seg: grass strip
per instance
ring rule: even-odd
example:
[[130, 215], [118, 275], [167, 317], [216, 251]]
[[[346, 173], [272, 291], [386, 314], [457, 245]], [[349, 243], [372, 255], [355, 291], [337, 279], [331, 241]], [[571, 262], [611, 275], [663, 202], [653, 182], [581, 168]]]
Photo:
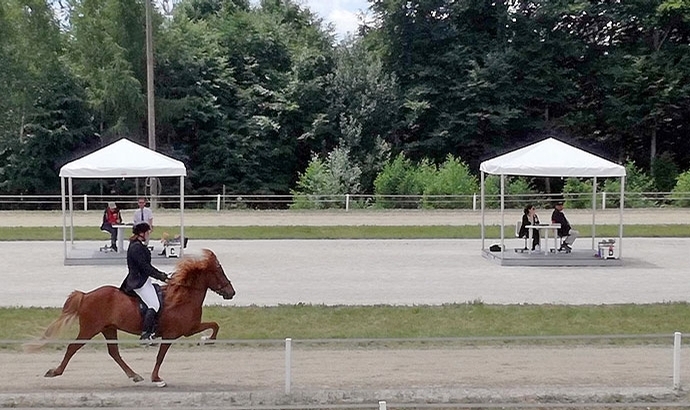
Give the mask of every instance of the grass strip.
[[[481, 234], [480, 226], [461, 226], [434, 225], [430, 226], [238, 226], [193, 226], [185, 227], [185, 233], [187, 237], [198, 239], [433, 239], [479, 239]], [[62, 227], [0, 227], [0, 241], [22, 241], [63, 240]], [[624, 237], [690, 237], [690, 225], [624, 225]], [[74, 240], [108, 240], [107, 235], [94, 227], [74, 227]], [[596, 227], [597, 237], [617, 237], [619, 227], [615, 225], [602, 225]], [[152, 235], [154, 239], [165, 231], [174, 234], [179, 233], [179, 227], [158, 226]], [[486, 238], [495, 239], [500, 237], [500, 226], [488, 226], [485, 232]], [[591, 236], [591, 226], [578, 226], [581, 237]], [[505, 238], [512, 238], [514, 234], [514, 225], [504, 227]]]
[[[300, 339], [406, 338], [483, 337], [587, 335], [621, 335], [668, 334], [670, 339], [674, 331], [687, 332], [690, 304], [676, 303], [572, 306], [568, 305], [488, 305], [476, 301], [462, 304], [449, 304], [438, 306], [333, 306], [302, 304], [271, 307], [238, 307], [208, 306], [203, 309], [203, 321], [218, 321], [220, 328], [219, 339], [259, 340], [291, 338]], [[0, 308], [0, 340], [36, 339], [50, 322], [59, 316], [60, 308]], [[64, 338], [72, 338], [76, 334], [74, 330], [66, 334]]]

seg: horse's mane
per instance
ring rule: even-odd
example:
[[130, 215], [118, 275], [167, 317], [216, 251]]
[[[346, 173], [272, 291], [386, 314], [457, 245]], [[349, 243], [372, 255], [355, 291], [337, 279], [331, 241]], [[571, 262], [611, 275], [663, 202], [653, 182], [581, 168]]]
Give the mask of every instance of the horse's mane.
[[[202, 273], [216, 270], [218, 261], [212, 251], [203, 248], [201, 256], [184, 256], [176, 265], [176, 270], [172, 278], [168, 281], [168, 285], [177, 285], [181, 287], [195, 288], [201, 286], [197, 284]], [[174, 297], [171, 301], [174, 305], [181, 300], [185, 296], [180, 293], [176, 293]]]

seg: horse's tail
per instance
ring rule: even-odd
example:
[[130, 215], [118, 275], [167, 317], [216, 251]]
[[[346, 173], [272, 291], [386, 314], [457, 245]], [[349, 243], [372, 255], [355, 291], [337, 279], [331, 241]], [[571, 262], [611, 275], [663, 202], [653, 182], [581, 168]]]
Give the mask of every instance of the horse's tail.
[[84, 296], [84, 292], [74, 290], [69, 296], [65, 302], [62, 309], [61, 315], [48, 326], [43, 335], [39, 340], [25, 343], [23, 346], [25, 352], [34, 352], [39, 350], [46, 344], [46, 340], [54, 339], [66, 327], [73, 323], [78, 316], [78, 312]]

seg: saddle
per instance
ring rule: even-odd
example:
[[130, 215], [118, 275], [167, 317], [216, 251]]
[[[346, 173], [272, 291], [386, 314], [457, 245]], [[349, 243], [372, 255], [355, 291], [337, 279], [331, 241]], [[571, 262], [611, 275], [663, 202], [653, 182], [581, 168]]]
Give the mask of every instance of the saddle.
[[[138, 301], [139, 312], [142, 320], [148, 307], [140, 298], [135, 292], [125, 290], [124, 285], [120, 287], [120, 290], [128, 296], [135, 297]], [[156, 315], [160, 315], [160, 312], [163, 310], [164, 294], [163, 290], [159, 284], [155, 283], [153, 285], [157, 295], [159, 301], [160, 307]]]

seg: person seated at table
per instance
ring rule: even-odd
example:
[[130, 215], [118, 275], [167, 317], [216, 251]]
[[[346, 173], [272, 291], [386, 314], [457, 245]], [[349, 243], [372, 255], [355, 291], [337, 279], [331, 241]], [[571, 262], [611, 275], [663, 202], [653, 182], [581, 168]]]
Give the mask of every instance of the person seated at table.
[[[529, 228], [526, 227], [529, 225], [539, 225], [539, 219], [536, 213], [535, 207], [530, 204], [524, 208], [524, 212], [521, 225], [519, 232], [519, 237], [524, 238], [529, 238]], [[532, 244], [531, 248], [533, 251], [540, 248], [540, 233], [538, 229], [532, 229]]]
[[120, 211], [115, 203], [116, 202], [108, 202], [107, 206], [104, 211], [102, 221], [101, 230], [106, 231], [111, 234], [111, 249], [116, 252], [118, 251], [117, 246], [118, 229], [113, 226], [122, 223], [122, 219]]
[[551, 217], [552, 223], [557, 224], [561, 226], [557, 231], [558, 236], [564, 239], [561, 246], [558, 251], [570, 252], [572, 249], [572, 245], [579, 235], [579, 231], [573, 229], [569, 223], [563, 212], [563, 201], [557, 201], [554, 206], [554, 210]]

